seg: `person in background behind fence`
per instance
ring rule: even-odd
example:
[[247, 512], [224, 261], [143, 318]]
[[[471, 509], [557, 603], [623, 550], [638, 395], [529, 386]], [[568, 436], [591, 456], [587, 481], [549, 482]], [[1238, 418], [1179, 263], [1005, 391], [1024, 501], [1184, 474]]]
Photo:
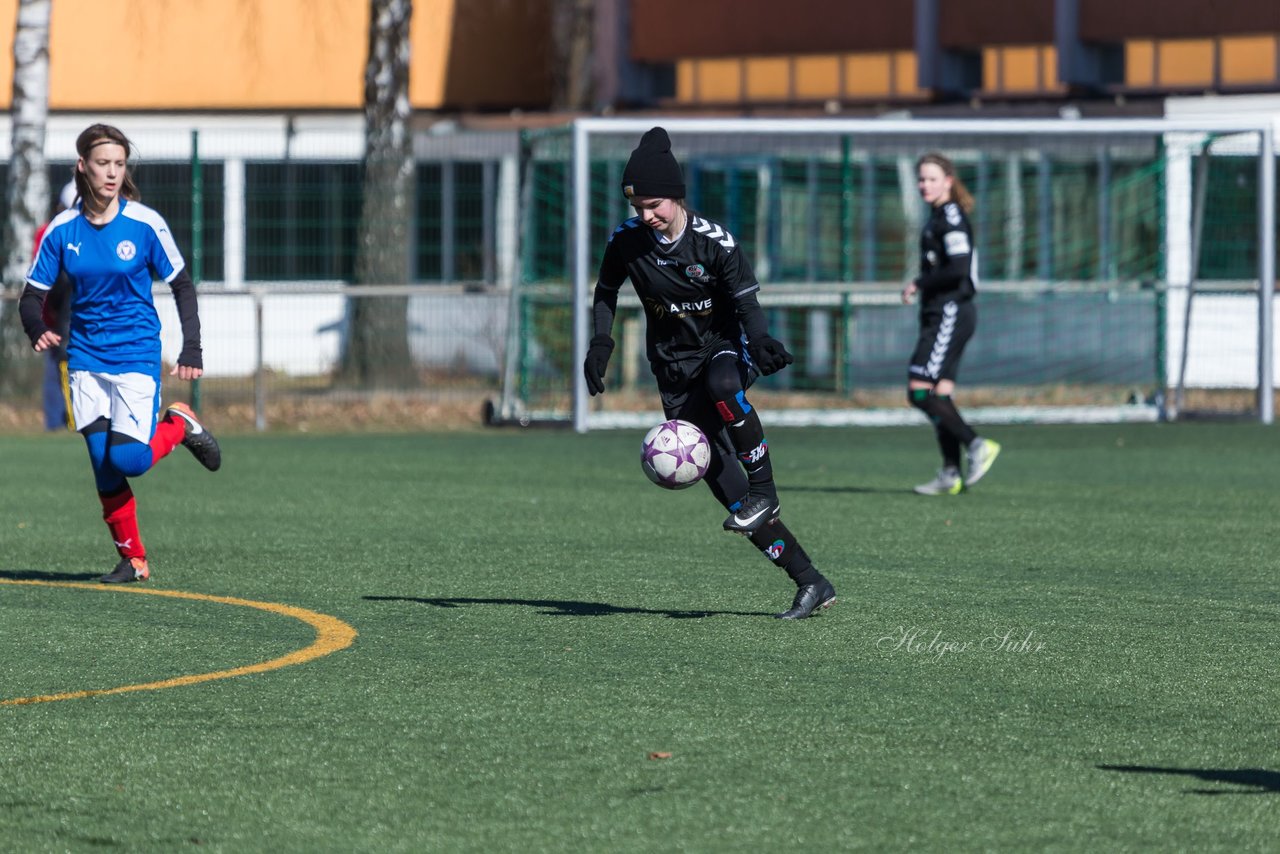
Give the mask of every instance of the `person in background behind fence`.
[[711, 463], [705, 478], [714, 496], [730, 512], [722, 528], [744, 535], [775, 565], [784, 570], [797, 586], [792, 607], [776, 617], [801, 620], [835, 602], [834, 586], [819, 572], [779, 516], [780, 508], [767, 444], [758, 411], [749, 404], [744, 392], [760, 374], [769, 375], [792, 363], [792, 356], [781, 343], [768, 335], [766, 318], [756, 296], [760, 286], [740, 246], [724, 227], [686, 210], [684, 177], [665, 130], [657, 126], [644, 134], [623, 170], [622, 189], [637, 214], [614, 230], [605, 250], [594, 293], [593, 332], [583, 371], [591, 395], [604, 392], [604, 378], [614, 343], [611, 334], [621, 285], [629, 278], [644, 306], [648, 355], [667, 419], [686, 419], [701, 428], [712, 445]]
[[[42, 392], [42, 399], [45, 430], [53, 431], [71, 428], [67, 366], [66, 343], [69, 330], [72, 281], [64, 269], [44, 298], [42, 309], [44, 323], [63, 339], [48, 350]], [[75, 181], [69, 181], [61, 190], [55, 205], [54, 216], [72, 206], [76, 199]], [[32, 256], [37, 252], [43, 235], [50, 223], [46, 222], [36, 231]]]
[[[919, 299], [919, 337], [908, 367], [908, 397], [910, 404], [923, 412], [933, 424], [944, 463], [934, 480], [915, 487], [915, 492], [926, 495], [955, 495], [985, 477], [1000, 451], [1000, 444], [977, 435], [961, 416], [952, 399], [961, 355], [976, 326], [976, 256], [968, 214], [974, 202], [948, 158], [931, 152], [917, 161], [917, 186], [921, 197], [931, 208], [920, 238], [920, 274], [901, 291], [905, 305]], [[967, 474], [961, 477], [961, 448], [969, 458]]]
[[77, 137], [74, 181], [79, 201], [53, 218], [42, 235], [19, 305], [23, 327], [37, 353], [62, 344], [63, 336], [49, 327], [41, 313], [45, 295], [64, 271], [73, 281], [70, 329], [67, 344], [72, 419], [87, 445], [104, 517], [121, 561], [99, 580], [105, 583], [144, 581], [151, 576], [137, 522], [136, 502], [127, 478], [141, 476], [180, 443], [208, 470], [217, 470], [221, 463], [220, 446], [186, 403], [171, 404], [159, 421], [161, 361], [160, 322], [152, 298], [153, 275], [166, 281], [173, 291], [183, 334], [183, 348], [170, 375], [192, 381], [203, 374], [196, 292], [164, 217], [141, 203], [128, 165], [132, 144], [122, 132], [109, 125], [93, 124]]

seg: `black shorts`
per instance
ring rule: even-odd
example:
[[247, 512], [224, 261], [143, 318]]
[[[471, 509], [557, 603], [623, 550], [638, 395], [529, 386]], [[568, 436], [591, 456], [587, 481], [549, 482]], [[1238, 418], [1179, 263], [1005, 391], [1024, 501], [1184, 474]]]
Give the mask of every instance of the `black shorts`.
[[976, 308], [972, 300], [949, 300], [936, 309], [931, 309], [921, 314], [921, 330], [909, 364], [908, 379], [936, 383], [942, 380], [955, 381], [964, 349], [976, 328]]
[[757, 369], [734, 350], [727, 348], [711, 358], [692, 376], [686, 381], [673, 384], [659, 380], [658, 387], [663, 409], [667, 418], [679, 418], [698, 425], [709, 437], [724, 427], [724, 421], [707, 389], [708, 373], [714, 363], [716, 370], [735, 372], [743, 391], [751, 387], [759, 376]]
[[708, 438], [713, 450], [705, 481], [718, 501], [727, 509], [732, 510], [749, 492], [749, 484], [743, 467], [739, 461], [723, 415], [718, 409], [708, 386], [715, 385], [723, 391], [729, 386], [740, 386], [739, 394], [745, 406], [745, 392], [759, 376], [757, 369], [734, 350], [727, 349], [709, 358], [699, 371], [687, 379], [673, 384], [659, 381], [659, 390], [665, 417], [686, 420], [698, 426]]

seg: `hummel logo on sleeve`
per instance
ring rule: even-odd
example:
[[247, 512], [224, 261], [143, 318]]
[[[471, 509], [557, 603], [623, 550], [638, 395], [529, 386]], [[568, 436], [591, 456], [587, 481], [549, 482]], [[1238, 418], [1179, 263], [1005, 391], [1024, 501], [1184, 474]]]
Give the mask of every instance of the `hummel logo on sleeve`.
[[715, 240], [726, 249], [734, 249], [736, 242], [730, 233], [720, 227], [708, 221], [695, 217], [693, 226], [695, 231], [706, 236], [710, 239]]

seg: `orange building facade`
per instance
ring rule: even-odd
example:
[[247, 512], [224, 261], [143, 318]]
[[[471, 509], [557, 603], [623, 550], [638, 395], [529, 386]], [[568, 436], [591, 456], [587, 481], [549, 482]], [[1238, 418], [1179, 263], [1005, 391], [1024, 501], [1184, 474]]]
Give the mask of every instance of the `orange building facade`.
[[[1060, 99], [1065, 97], [1280, 91], [1280, 4], [1273, 0], [1123, 0], [803, 0], [696, 0], [594, 0], [594, 111], [662, 108], [695, 111], [911, 106], [938, 100]], [[362, 104], [370, 0], [53, 0], [50, 33], [50, 109], [67, 112], [164, 111], [290, 112], [358, 110]], [[417, 111], [545, 111], [552, 101], [552, 0], [414, 0], [410, 100]], [[18, 0], [0, 0], [0, 40], [11, 46]], [[12, 75], [12, 52], [0, 54], [0, 103], [9, 104]]]
[[[368, 42], [369, 0], [54, 0], [50, 28], [50, 109], [61, 111], [209, 110], [252, 111], [360, 109], [363, 102], [363, 78]], [[415, 0], [411, 29], [412, 51], [410, 97], [415, 110], [540, 108], [549, 101], [550, 80], [546, 38], [530, 36], [549, 30], [549, 0]], [[9, 106], [13, 69], [12, 44], [18, 0], [0, 0], [0, 43], [9, 47], [0, 58], [0, 103]]]
[[674, 92], [664, 106], [694, 109], [740, 109], [859, 105], [902, 105], [954, 98], [992, 100], [1058, 99], [1068, 96], [1132, 96], [1280, 91], [1280, 4], [1272, 0], [1237, 0], [1216, 3], [1194, 0], [857, 0], [833, 5], [825, 0], [790, 0], [781, 7], [771, 0], [650, 0], [630, 3], [631, 58], [642, 63], [670, 63], [675, 69]]

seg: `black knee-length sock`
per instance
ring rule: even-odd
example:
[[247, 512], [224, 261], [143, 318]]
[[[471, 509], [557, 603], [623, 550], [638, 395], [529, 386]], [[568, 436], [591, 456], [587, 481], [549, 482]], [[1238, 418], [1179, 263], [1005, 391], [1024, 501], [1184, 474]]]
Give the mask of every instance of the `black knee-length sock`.
[[779, 519], [762, 526], [750, 535], [750, 540], [773, 564], [781, 569], [799, 586], [816, 583], [823, 577], [813, 565], [810, 558], [784, 523]]

